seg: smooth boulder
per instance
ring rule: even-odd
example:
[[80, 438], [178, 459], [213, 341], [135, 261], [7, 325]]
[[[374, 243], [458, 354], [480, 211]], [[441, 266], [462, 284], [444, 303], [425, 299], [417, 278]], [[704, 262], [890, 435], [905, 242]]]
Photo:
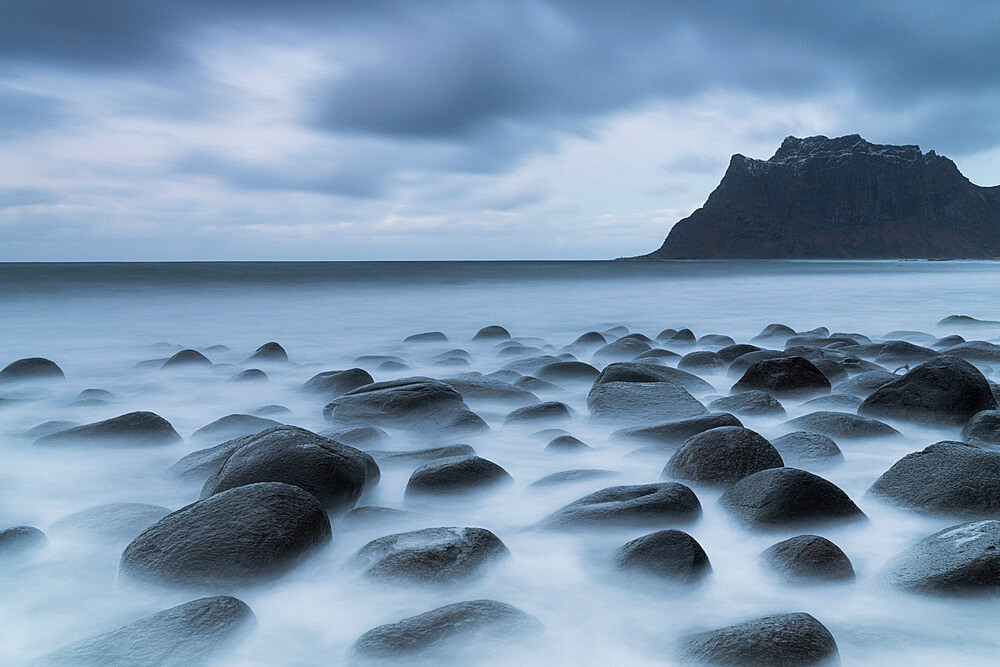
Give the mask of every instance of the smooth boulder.
[[464, 581], [481, 574], [493, 563], [510, 553], [500, 538], [487, 529], [471, 527], [435, 527], [384, 536], [368, 543], [352, 556], [348, 564], [349, 568], [375, 580], [414, 583], [454, 583]]
[[682, 387], [671, 382], [612, 382], [594, 386], [588, 394], [587, 403], [592, 419], [597, 421], [639, 424], [652, 424], [681, 420], [704, 415], [708, 412], [704, 405]]
[[811, 362], [803, 357], [793, 356], [757, 361], [748, 368], [742, 377], [731, 389], [735, 392], [755, 389], [767, 392], [778, 398], [803, 398], [830, 392], [831, 384], [827, 377]]
[[255, 360], [273, 362], [288, 362], [288, 357], [287, 352], [279, 343], [272, 341], [259, 346], [249, 358], [249, 360]]
[[717, 399], [708, 404], [708, 409], [719, 412], [728, 412], [736, 415], [757, 416], [768, 416], [783, 417], [786, 413], [780, 402], [768, 393], [760, 390], [750, 390]]
[[1000, 590], [1000, 521], [984, 520], [951, 526], [926, 537], [896, 556], [887, 563], [883, 575], [889, 583], [905, 590], [932, 595], [965, 596], [996, 595]]
[[864, 514], [844, 491], [831, 482], [804, 470], [784, 467], [764, 470], [745, 477], [729, 488], [719, 500], [719, 505], [738, 521], [750, 527], [764, 529], [774, 529], [808, 525], [817, 525], [864, 518]]
[[961, 434], [963, 440], [970, 443], [987, 446], [995, 446], [1000, 445], [1000, 411], [994, 410], [984, 410], [973, 415], [963, 427]]
[[770, 441], [781, 456], [786, 465], [793, 467], [823, 467], [842, 462], [844, 458], [840, 449], [832, 438], [823, 434], [806, 431], [793, 431]]
[[838, 546], [826, 538], [815, 535], [799, 535], [780, 542], [771, 546], [760, 555], [761, 564], [775, 576], [790, 583], [817, 583], [855, 580], [855, 572], [849, 558]]
[[678, 659], [682, 664], [728, 665], [790, 666], [811, 665], [839, 665], [839, 652], [835, 639], [825, 626], [808, 613], [797, 612], [763, 617], [718, 629], [691, 635], [681, 640], [677, 649]]
[[728, 413], [710, 414], [643, 427], [620, 429], [612, 433], [613, 438], [621, 440], [637, 440], [651, 443], [661, 449], [681, 444], [690, 437], [711, 429], [728, 426], [743, 426], [739, 419]]
[[602, 384], [620, 382], [643, 383], [662, 382], [675, 384], [690, 392], [702, 394], [713, 391], [712, 385], [695, 375], [684, 370], [644, 363], [619, 362], [610, 364], [604, 368], [594, 381], [593, 385], [595, 389]]
[[167, 420], [152, 412], [139, 411], [129, 413], [98, 422], [78, 426], [42, 437], [35, 441], [35, 445], [96, 444], [106, 446], [151, 445], [168, 445], [182, 439]]
[[699, 582], [711, 572], [709, 558], [699, 543], [685, 532], [673, 529], [667, 529], [648, 534], [627, 542], [616, 553], [613, 560], [616, 567], [627, 572], [648, 575], [671, 582], [689, 584]]
[[198, 429], [192, 434], [191, 439], [222, 439], [226, 440], [258, 433], [264, 430], [282, 425], [281, 423], [271, 419], [245, 414], [230, 414], [214, 421], [209, 424]]
[[448, 494], [463, 494], [488, 490], [513, 481], [507, 471], [492, 461], [474, 455], [444, 458], [421, 466], [412, 473], [406, 486], [405, 493], [406, 497], [430, 496]]
[[878, 420], [849, 413], [830, 411], [817, 411], [800, 416], [785, 423], [783, 427], [813, 432], [844, 440], [878, 438], [890, 438], [897, 437], [901, 434], [892, 427]]
[[662, 471], [663, 476], [711, 486], [727, 486], [750, 474], [770, 468], [778, 468], [784, 465], [780, 455], [770, 442], [754, 431], [742, 427], [728, 426], [708, 430], [693, 436], [684, 442], [673, 454]]
[[661, 482], [652, 484], [617, 486], [609, 487], [587, 495], [572, 502], [543, 519], [539, 525], [546, 528], [569, 529], [588, 528], [596, 526], [620, 526], [624, 527], [647, 526], [651, 527], [686, 523], [690, 523], [701, 516], [701, 505], [693, 491], [685, 485], [674, 482]]
[[352, 368], [344, 370], [335, 370], [318, 373], [301, 385], [300, 391], [321, 394], [332, 398], [340, 396], [357, 388], [372, 384], [374, 380], [368, 371], [360, 368]]
[[48, 359], [39, 357], [31, 357], [17, 360], [6, 365], [0, 372], [0, 382], [4, 381], [50, 379], [60, 379], [65, 377], [61, 368], [54, 362]]

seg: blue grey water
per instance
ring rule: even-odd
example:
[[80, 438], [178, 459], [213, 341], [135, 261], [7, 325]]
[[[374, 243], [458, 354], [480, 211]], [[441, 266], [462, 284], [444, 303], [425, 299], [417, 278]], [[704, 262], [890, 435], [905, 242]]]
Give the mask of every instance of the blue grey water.
[[[322, 405], [294, 389], [318, 371], [348, 367], [362, 353], [402, 356], [411, 371], [372, 371], [376, 380], [420, 373], [444, 378], [452, 372], [431, 366], [427, 358], [440, 349], [463, 347], [473, 354], [473, 369], [491, 373], [506, 363], [492, 347], [469, 343], [477, 328], [494, 323], [556, 350], [586, 331], [619, 325], [653, 336], [665, 327], [690, 327], [696, 334], [723, 333], [745, 342], [772, 321], [802, 330], [820, 326], [877, 337], [900, 328], [945, 335], [935, 323], [950, 313], [1000, 319], [1000, 263], [952, 261], [692, 261], [688, 262], [443, 262], [0, 264], [0, 366], [20, 357], [47, 356], [65, 369], [66, 382], [0, 394], [25, 400], [0, 407], [0, 527], [28, 523], [46, 530], [64, 515], [104, 502], [146, 502], [176, 509], [196, 499], [199, 490], [163, 474], [169, 465], [204, 442], [126, 451], [36, 448], [22, 432], [48, 419], [94, 421], [132, 410], [151, 410], [167, 418], [184, 437], [220, 416], [278, 402], [293, 410], [286, 422], [322, 430]], [[555, 535], [524, 529], [559, 506], [606, 484], [600, 480], [542, 493], [526, 492], [526, 485], [545, 474], [576, 466], [620, 470], [622, 484], [656, 481], [664, 462], [624, 456], [631, 449], [608, 441], [610, 428], [588, 422], [584, 387], [557, 396], [578, 411], [568, 429], [596, 449], [581, 458], [561, 459], [541, 452], [545, 443], [502, 427], [503, 407], [472, 404], [494, 429], [469, 443], [511, 472], [517, 484], [479, 503], [422, 508], [434, 525], [481, 525], [499, 534], [513, 555], [483, 579], [456, 589], [398, 589], [359, 582], [341, 570], [347, 557], [376, 533], [337, 530], [332, 545], [275, 584], [236, 592], [256, 611], [260, 626], [223, 664], [339, 664], [352, 641], [369, 628], [462, 599], [496, 598], [522, 608], [545, 624], [545, 643], [517, 661], [529, 664], [665, 664], [670, 643], [685, 632], [710, 628], [768, 613], [807, 610], [832, 629], [847, 664], [996, 664], [998, 603], [994, 600], [954, 601], [906, 595], [881, 587], [877, 572], [889, 557], [917, 539], [954, 522], [901, 514], [863, 496], [868, 486], [898, 458], [957, 432], [907, 428], [901, 441], [841, 443], [847, 460], [825, 474], [859, 503], [871, 522], [824, 531], [849, 554], [859, 575], [855, 585], [792, 589], [763, 577], [753, 559], [781, 536], [756, 534], [731, 525], [714, 507], [718, 492], [697, 490], [706, 515], [689, 530], [707, 550], [714, 571], [707, 585], [680, 594], [623, 587], [609, 576], [605, 557], [630, 534]], [[187, 592], [132, 587], [116, 579], [122, 544], [83, 543], [50, 531], [50, 545], [35, 562], [0, 573], [0, 664], [29, 661], [66, 642], [84, 638], [195, 597]], [[287, 348], [292, 364], [267, 368], [271, 382], [250, 387], [227, 382], [257, 346], [273, 339]], [[230, 348], [208, 353], [215, 367], [170, 376], [135, 364], [184, 347], [205, 348], [213, 344]], [[387, 470], [372, 503], [402, 507], [406, 472]], [[405, 335], [430, 330], [444, 331], [451, 341], [438, 349], [402, 346]], [[116, 396], [109, 405], [69, 406], [77, 392], [88, 387], [108, 388]], [[780, 420], [748, 419], [744, 423], [768, 437], [781, 434]], [[725, 394], [733, 379], [719, 373], [705, 378]], [[805, 412], [794, 403], [786, 405], [790, 417]]]

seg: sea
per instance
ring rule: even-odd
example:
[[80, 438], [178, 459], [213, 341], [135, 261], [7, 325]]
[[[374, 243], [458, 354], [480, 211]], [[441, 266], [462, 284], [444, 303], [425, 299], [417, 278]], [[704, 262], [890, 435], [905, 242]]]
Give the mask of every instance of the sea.
[[[802, 331], [820, 327], [882, 339], [891, 332], [910, 331], [996, 340], [1000, 329], [961, 330], [937, 324], [949, 314], [1000, 320], [1000, 263], [984, 261], [459, 261], [377, 262], [0, 263], [0, 366], [23, 357], [48, 357], [63, 369], [66, 381], [0, 386], [0, 466], [0, 527], [34, 525], [47, 533], [49, 544], [33, 558], [0, 564], [0, 664], [29, 664], [53, 650], [110, 630], [206, 593], [139, 586], [118, 579], [118, 564], [125, 543], [58, 529], [62, 518], [103, 503], [149, 503], [175, 510], [197, 500], [201, 485], [174, 478], [166, 470], [184, 454], [219, 443], [190, 437], [197, 429], [223, 416], [278, 403], [291, 411], [275, 419], [316, 431], [325, 429], [323, 402], [297, 389], [315, 373], [361, 365], [378, 381], [414, 375], [444, 378], [466, 371], [494, 372], [513, 360], [471, 337], [483, 326], [500, 325], [539, 353], [557, 354], [582, 333], [622, 327], [652, 337], [667, 327], [748, 341], [771, 322]], [[885, 586], [881, 571], [893, 554], [957, 520], [904, 513], [865, 495], [869, 486], [899, 458], [939, 440], [958, 438], [957, 429], [903, 426], [900, 440], [839, 442], [846, 460], [821, 474], [845, 490], [869, 517], [867, 522], [822, 529], [851, 559], [858, 578], [849, 585], [792, 586], [769, 577], [757, 559], [764, 548], [796, 533], [758, 533], [733, 524], [716, 505], [720, 490], [695, 487], [705, 515], [686, 529], [705, 549], [713, 570], [703, 585], [676, 589], [623, 581], [610, 565], [616, 548], [647, 531], [596, 530], [562, 535], [534, 527], [543, 516], [609, 482], [594, 480], [540, 490], [528, 485], [545, 475], [574, 467], [617, 471], [616, 484], [659, 481], [666, 459], [629, 456], [635, 447], [610, 437], [616, 427], [589, 420], [585, 386], [572, 385], [539, 398], [566, 402], [576, 414], [563, 428], [594, 448], [584, 454], [554, 455], [529, 431], [502, 426], [510, 406], [469, 400], [492, 431], [463, 441], [510, 472], [515, 483], [478, 500], [411, 506], [402, 496], [411, 468], [383, 468], [380, 486], [360, 503], [418, 510], [428, 526], [475, 526], [489, 528], [505, 542], [511, 554], [480, 578], [457, 586], [393, 586], [360, 579], [344, 565], [362, 545], [391, 530], [342, 528], [334, 517], [332, 544], [274, 583], [228, 591], [252, 607], [259, 625], [243, 642], [213, 659], [219, 664], [343, 665], [353, 642], [366, 631], [449, 603], [488, 598], [512, 604], [540, 621], [544, 635], [528, 649], [482, 647], [482, 664], [565, 665], [669, 665], [679, 637], [773, 613], [808, 611], [832, 631], [844, 664], [997, 664], [1000, 599], [938, 599], [904, 593]], [[168, 420], [185, 440], [165, 447], [38, 447], [24, 432], [47, 420], [96, 421], [134, 410], [152, 410]], [[183, 348], [201, 349], [214, 365], [182, 372], [162, 372], [156, 363]], [[276, 340], [288, 351], [289, 364], [247, 362], [258, 345]], [[468, 351], [472, 363], [461, 369], [435, 367], [434, 355], [456, 347]], [[743, 424], [770, 438], [788, 431], [782, 418], [747, 417]], [[252, 366], [268, 373], [267, 384], [235, 384], [229, 378]], [[421, 345], [403, 344], [406, 335], [442, 331], [448, 342]], [[721, 370], [703, 375], [720, 396], [737, 380]], [[112, 392], [106, 403], [76, 402], [77, 393], [92, 387]], [[354, 361], [363, 355], [397, 356], [406, 369]], [[399, 439], [391, 447], [404, 449], [456, 443]], [[796, 401], [783, 401], [789, 419], [807, 411]], [[1000, 381], [1000, 369], [986, 368], [988, 378]]]

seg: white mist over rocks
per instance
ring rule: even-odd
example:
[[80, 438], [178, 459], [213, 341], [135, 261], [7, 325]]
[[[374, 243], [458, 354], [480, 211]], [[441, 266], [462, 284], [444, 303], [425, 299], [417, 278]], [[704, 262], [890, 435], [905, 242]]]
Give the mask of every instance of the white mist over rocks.
[[[996, 342], [1000, 326], [938, 321], [954, 313], [995, 320], [1000, 268], [989, 262], [702, 262], [653, 263], [574, 262], [80, 265], [0, 265], [2, 366], [21, 358], [44, 357], [58, 364], [66, 378], [0, 382], [0, 530], [28, 524], [45, 532], [48, 542], [16, 553], [0, 552], [0, 663], [28, 663], [169, 608], [210, 595], [231, 595], [247, 604], [257, 620], [199, 658], [218, 664], [339, 664], [365, 658], [351, 647], [368, 631], [458, 602], [496, 599], [531, 617], [447, 646], [446, 655], [406, 654], [403, 662], [551, 665], [668, 664], [679, 660], [678, 644], [689, 635], [775, 614], [807, 612], [830, 631], [844, 664], [993, 664], [1000, 644], [996, 637], [997, 597], [920, 595], [889, 584], [882, 572], [893, 557], [938, 530], [987, 515], [961, 517], [906, 511], [865, 493], [896, 461], [941, 440], [961, 440], [961, 423], [921, 424], [882, 418], [902, 434], [895, 437], [832, 437], [843, 457], [795, 464], [838, 486], [867, 519], [766, 529], [743, 526], [719, 502], [732, 484], [677, 479], [662, 472], [681, 442], [628, 439], [614, 432], [662, 423], [636, 405], [635, 418], [592, 419], [588, 399], [595, 378], [580, 366], [545, 373], [537, 356], [570, 354], [598, 370], [622, 360], [676, 369], [683, 354], [726, 348], [721, 334], [746, 344], [772, 322], [803, 332], [826, 326], [796, 343], [838, 361], [840, 371], [816, 362], [833, 387], [873, 367], [841, 360], [860, 358], [892, 372], [911, 362], [889, 355], [880, 360], [870, 341], [905, 340], [938, 354], [937, 339], [950, 335]], [[462, 400], [490, 428], [462, 430], [371, 420], [389, 439], [357, 443], [379, 464], [380, 476], [354, 504], [406, 510], [346, 516], [331, 510], [332, 539], [307, 550], [294, 565], [261, 583], [214, 584], [195, 588], [153, 584], [121, 575], [122, 552], [147, 526], [199, 499], [207, 475], [180, 477], [168, 471], [180, 458], [248, 431], [194, 432], [229, 414], [249, 414], [320, 433], [363, 425], [360, 421], [332, 424], [323, 411], [335, 396], [300, 390], [318, 372], [362, 367], [377, 383], [420, 375], [446, 381], [463, 373], [511, 370], [546, 381], [519, 381], [515, 373], [502, 374], [504, 399], [461, 387]], [[490, 530], [510, 552], [438, 581], [366, 575], [355, 554], [373, 540], [399, 532], [438, 527], [472, 527]], [[576, 499], [612, 486], [681, 481], [695, 493], [701, 517], [637, 526], [590, 523], [577, 530], [556, 529], [544, 520]], [[463, 444], [502, 468], [512, 479], [479, 493], [424, 494], [407, 488], [413, 469], [429, 461], [400, 453]], [[618, 568], [619, 548], [631, 540], [664, 528], [683, 530], [703, 548], [711, 569], [694, 583], [672, 583]], [[856, 576], [849, 581], [792, 583], [772, 574], [759, 555], [782, 539], [813, 533], [834, 542], [849, 559]], [[136, 411], [150, 411], [168, 421], [182, 439], [142, 445], [89, 438], [84, 442], [47, 443], [35, 426], [60, 419], [51, 432]], [[805, 405], [824, 391], [797, 396], [771, 392], [785, 411], [729, 409], [744, 426], [771, 442], [799, 428], [785, 422], [819, 410], [856, 412], [862, 393], [834, 408]], [[705, 381], [685, 389], [703, 406], [728, 394], [741, 375], [701, 354], [687, 369]], [[556, 408], [535, 419], [505, 423], [510, 412], [536, 402], [511, 386], [569, 407], [569, 418]], [[594, 356], [599, 344], [564, 347], [591, 330], [609, 342], [639, 332], [651, 340]], [[113, 502], [156, 506], [121, 517], [72, 518], [75, 513]], [[577, 468], [607, 471], [547, 485], [531, 484], [546, 476]], [[198, 349], [211, 363], [160, 366], [182, 349]], [[249, 357], [268, 340], [280, 343], [289, 360]], [[478, 329], [499, 324], [514, 337], [472, 340]], [[1000, 362], [974, 361], [988, 380], [1000, 380]], [[667, 328], [692, 330], [696, 342], [656, 335]], [[752, 343], [764, 349], [784, 350], [786, 335]], [[232, 380], [247, 369], [261, 369], [267, 379]], [[403, 343], [406, 336], [433, 331], [446, 335]], [[836, 342], [840, 331], [857, 343]]]

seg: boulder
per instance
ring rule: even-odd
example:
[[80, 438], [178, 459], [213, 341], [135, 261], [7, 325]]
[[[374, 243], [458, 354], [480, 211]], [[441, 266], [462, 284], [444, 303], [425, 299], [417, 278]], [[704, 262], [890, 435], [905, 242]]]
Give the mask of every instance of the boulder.
[[707, 555], [699, 543], [685, 532], [673, 529], [667, 529], [648, 534], [632, 540], [623, 545], [615, 554], [614, 563], [618, 568], [627, 572], [644, 574], [672, 582], [688, 584], [699, 582], [711, 572], [711, 566]]
[[805, 431], [793, 431], [777, 438], [772, 439], [771, 443], [781, 456], [786, 465], [794, 467], [815, 468], [826, 467], [843, 461], [843, 454], [833, 439], [823, 434]]
[[351, 648], [352, 664], [438, 664], [456, 662], [460, 664], [474, 664], [480, 661], [492, 650], [498, 650], [509, 644], [521, 645], [525, 637], [539, 633], [542, 627], [535, 619], [515, 607], [498, 601], [482, 599], [451, 604], [396, 622], [376, 627], [362, 635]]
[[698, 340], [698, 345], [705, 347], [714, 347], [718, 349], [724, 348], [735, 344], [735, 340], [731, 337], [727, 335], [717, 334], [709, 334], [701, 336]]
[[1000, 590], [1000, 521], [984, 520], [951, 526], [924, 538], [889, 561], [883, 573], [889, 583], [902, 589], [925, 594], [953, 596], [967, 596], [996, 595]]
[[613, 438], [621, 440], [638, 440], [652, 443], [661, 449], [678, 445], [694, 435], [714, 428], [730, 426], [738, 427], [744, 425], [734, 415], [726, 413], [710, 414], [646, 427], [621, 429], [611, 434]]
[[91, 507], [64, 517], [52, 524], [50, 531], [58, 533], [71, 535], [96, 541], [130, 541], [147, 528], [170, 513], [170, 509], [158, 505], [139, 503], [111, 503]]
[[678, 362], [678, 369], [684, 369], [706, 371], [711, 372], [721, 370], [727, 367], [728, 363], [715, 352], [703, 350], [688, 353], [681, 358]]
[[160, 367], [162, 369], [190, 366], [211, 366], [212, 362], [208, 358], [198, 351], [191, 349], [184, 349], [176, 353], [166, 360]]
[[527, 485], [531, 488], [542, 488], [599, 479], [620, 475], [620, 473], [612, 470], [594, 469], [575, 469], [557, 472], [547, 475]]
[[967, 362], [949, 355], [942, 355], [915, 368], [899, 378], [882, 386], [866, 398], [858, 410], [859, 414], [880, 418], [890, 418], [925, 423], [962, 425], [978, 411], [996, 409], [997, 405], [987, 381], [980, 371]]
[[594, 331], [590, 331], [579, 336], [571, 345], [576, 346], [604, 346], [608, 341], [601, 333]]
[[329, 421], [345, 425], [364, 425], [397, 427], [438, 434], [471, 434], [486, 431], [488, 427], [483, 420], [469, 409], [462, 399], [461, 394], [448, 384], [427, 377], [411, 377], [385, 382], [373, 383], [353, 390], [335, 399], [324, 407], [324, 415]]
[[777, 450], [764, 438], [752, 430], [736, 426], [727, 426], [708, 430], [693, 436], [684, 442], [673, 454], [663, 470], [663, 476], [713, 486], [727, 486], [753, 473], [770, 468], [781, 468], [784, 464]]
[[6, 381], [48, 379], [60, 379], [65, 377], [61, 368], [49, 359], [37, 357], [16, 360], [6, 365], [0, 372], [0, 382]]
[[874, 358], [874, 362], [890, 367], [908, 364], [920, 364], [940, 354], [935, 350], [917, 345], [903, 340], [895, 340], [882, 343], [878, 352]]
[[750, 390], [717, 399], [708, 404], [708, 409], [719, 412], [728, 412], [738, 415], [783, 417], [786, 413], [780, 402], [768, 393], [760, 390]]
[[760, 349], [758, 350], [746, 353], [734, 359], [730, 364], [728, 371], [728, 376], [740, 377], [756, 362], [774, 359], [785, 358], [789, 356], [789, 352], [769, 349]]
[[216, 588], [246, 585], [276, 578], [292, 568], [312, 552], [330, 541], [331, 531], [327, 515], [315, 497], [298, 487], [276, 482], [264, 482], [237, 487], [198, 501], [166, 516], [139, 535], [124, 550], [120, 563], [120, 576], [127, 580], [200, 588]]
[[249, 360], [255, 360], [271, 362], [288, 362], [288, 357], [286, 351], [279, 343], [273, 341], [264, 344], [257, 348], [254, 353], [250, 356]]
[[509, 413], [504, 420], [504, 424], [523, 424], [548, 421], [564, 421], [572, 418], [571, 410], [563, 403], [556, 401], [549, 401], [519, 408]]
[[707, 414], [706, 408], [685, 389], [671, 382], [611, 382], [594, 386], [588, 394], [587, 403], [594, 420], [605, 422], [622, 422], [636, 424], [653, 424], [681, 420]]
[[349, 368], [351, 369], [327, 371], [317, 374], [301, 385], [300, 390], [305, 392], [322, 394], [331, 398], [339, 396], [358, 388], [375, 383], [373, 377], [366, 371], [360, 368]]
[[828, 539], [815, 535], [799, 535], [773, 545], [764, 551], [760, 557], [761, 564], [773, 574], [785, 581], [792, 583], [801, 583], [851, 581], [855, 579], [855, 573], [850, 560], [840, 548]]
[[636, 358], [640, 354], [648, 351], [652, 348], [648, 343], [632, 338], [621, 338], [598, 349], [593, 353], [592, 358], [595, 362], [603, 364], [614, 362], [625, 361]]
[[230, 381], [239, 383], [250, 382], [265, 382], [269, 380], [268, 376], [264, 371], [257, 369], [247, 369], [233, 376]]
[[72, 645], [46, 657], [36, 664], [47, 665], [154, 665], [183, 667], [206, 663], [231, 646], [256, 624], [255, 616], [249, 607], [238, 599], [227, 596], [202, 598], [173, 607], [115, 630]]
[[382, 429], [371, 426], [359, 426], [345, 429], [332, 429], [320, 432], [320, 435], [337, 442], [361, 449], [381, 445], [389, 441], [389, 435]]
[[492, 325], [481, 328], [472, 339], [481, 341], [511, 339], [511, 335], [504, 327], [496, 325]]
[[962, 429], [961, 437], [966, 442], [979, 445], [988, 446], [1000, 445], [1000, 411], [994, 410], [984, 410], [972, 416]]
[[923, 450], [906, 455], [878, 478], [870, 488], [868, 493], [894, 505], [922, 513], [977, 518], [1000, 518], [1000, 452], [987, 451], [964, 443], [941, 442], [929, 446]]
[[674, 332], [675, 333], [668, 338], [663, 342], [684, 345], [692, 345], [696, 343], [696, 337], [690, 329], [686, 328]]
[[513, 481], [510, 475], [502, 467], [491, 461], [474, 455], [470, 456], [451, 457], [431, 462], [421, 466], [412, 473], [406, 486], [405, 495], [410, 497], [468, 493], [488, 490]]
[[992, 328], [993, 327], [1000, 327], [1000, 321], [982, 320], [966, 315], [950, 315], [940, 320], [936, 325], [941, 326], [982, 327]]
[[695, 375], [678, 369], [641, 363], [620, 362], [608, 365], [594, 381], [593, 388], [608, 383], [622, 382], [643, 383], [661, 382], [675, 384], [693, 393], [705, 393], [713, 391], [713, 387], [708, 383]]
[[578, 361], [558, 361], [546, 365], [540, 368], [537, 372], [538, 377], [545, 380], [564, 381], [582, 381], [591, 382], [601, 373], [597, 369], [589, 364]]
[[658, 348], [654, 348], [638, 355], [635, 359], [639, 362], [647, 363], [664, 364], [666, 359], [680, 359], [681, 355], [666, 349]]
[[448, 338], [443, 332], [437, 331], [432, 331], [428, 332], [424, 332], [408, 336], [404, 339], [404, 343], [426, 343], [447, 342]]
[[720, 499], [719, 505], [737, 520], [751, 527], [766, 529], [791, 528], [797, 526], [816, 525], [864, 518], [864, 514], [840, 488], [825, 479], [800, 469], [784, 467], [766, 469], [743, 478], [727, 490]]
[[861, 404], [863, 399], [857, 396], [846, 394], [837, 393], [819, 397], [803, 402], [800, 407], [806, 409], [813, 411], [821, 411], [844, 412], [854, 413]]
[[240, 442], [205, 482], [201, 494], [202, 499], [240, 486], [262, 482], [280, 482], [294, 485], [310, 493], [331, 513], [341, 513], [350, 510], [360, 498], [363, 492], [377, 484], [380, 474], [377, 464], [368, 454], [298, 427], [282, 426], [263, 431]]
[[522, 374], [530, 374], [538, 372], [543, 367], [552, 363], [569, 360], [551, 355], [539, 355], [520, 359], [517, 359], [506, 364], [502, 369], [506, 371], [513, 371]]
[[35, 426], [24, 433], [24, 436], [31, 438], [36, 439], [55, 433], [61, 432], [80, 425], [78, 422], [67, 420], [50, 420]]
[[477, 372], [470, 372], [443, 379], [442, 381], [457, 390], [464, 399], [478, 399], [522, 405], [539, 403], [539, 399], [531, 392], [510, 382], [496, 378], [487, 376]]
[[980, 340], [975, 340], [960, 343], [950, 347], [943, 351], [943, 354], [959, 357], [969, 362], [982, 363], [993, 363], [1000, 362], [1000, 345]]
[[260, 416], [273, 415], [271, 416], [284, 415], [291, 415], [292, 411], [288, 408], [282, 405], [274, 404], [270, 404], [268, 405], [262, 406], [253, 411], [253, 414]]
[[44, 532], [32, 526], [23, 525], [0, 530], [0, 562], [23, 557], [44, 547], [48, 541]]
[[834, 665], [839, 663], [839, 653], [835, 639], [823, 624], [808, 613], [798, 612], [763, 617], [726, 627], [685, 637], [679, 644], [677, 652], [679, 662], [686, 664], [725, 665], [765, 665], [769, 666]]
[[736, 392], [754, 389], [762, 390], [779, 398], [803, 398], [822, 393], [829, 393], [831, 385], [825, 375], [808, 360], [801, 357], [786, 357], [757, 361], [748, 368], [741, 379], [731, 389]]
[[195, 431], [192, 435], [191, 439], [205, 439], [226, 440], [243, 436], [255, 434], [267, 429], [283, 425], [275, 420], [244, 414], [232, 414], [221, 418]]
[[832, 386], [837, 383], [848, 379], [849, 374], [840, 361], [826, 358], [819, 358], [810, 361], [828, 380]]
[[873, 370], [860, 373], [836, 385], [835, 389], [837, 393], [851, 395], [859, 397], [863, 399], [884, 385], [899, 379], [900, 376], [887, 371], [877, 370]]
[[435, 527], [385, 536], [369, 542], [351, 557], [347, 567], [375, 580], [414, 583], [454, 583], [464, 581], [481, 574], [496, 561], [509, 555], [507, 547], [493, 532], [482, 528]]
[[554, 438], [548, 443], [544, 449], [545, 452], [554, 453], [577, 453], [581, 452], [592, 451], [593, 448], [571, 435], [561, 435]]
[[786, 422], [783, 426], [795, 430], [802, 430], [826, 435], [839, 440], [897, 437], [901, 434], [890, 426], [877, 420], [849, 413], [826, 411], [818, 411], [804, 415]]
[[417, 463], [421, 464], [431, 461], [447, 458], [472, 456], [476, 454], [475, 449], [465, 443], [453, 445], [415, 450], [390, 451], [386, 450], [368, 450], [368, 454], [373, 457], [380, 466], [399, 464], [410, 464]]
[[938, 339], [932, 343], [932, 347], [937, 348], [947, 348], [966, 342], [965, 338], [957, 334], [943, 337]]
[[760, 351], [762, 348], [755, 345], [747, 344], [734, 344], [725, 347], [717, 351], [718, 356], [728, 363], [732, 363], [737, 358], [745, 354], [752, 352]]
[[596, 526], [651, 527], [690, 523], [701, 516], [701, 505], [693, 491], [685, 485], [674, 482], [662, 482], [650, 484], [609, 487], [583, 497], [563, 507], [542, 520], [540, 527], [563, 529], [590, 528]]
[[171, 444], [182, 439], [168, 421], [152, 412], [132, 412], [109, 419], [72, 428], [44, 436], [35, 441], [35, 445], [95, 444], [105, 446], [155, 445]]

